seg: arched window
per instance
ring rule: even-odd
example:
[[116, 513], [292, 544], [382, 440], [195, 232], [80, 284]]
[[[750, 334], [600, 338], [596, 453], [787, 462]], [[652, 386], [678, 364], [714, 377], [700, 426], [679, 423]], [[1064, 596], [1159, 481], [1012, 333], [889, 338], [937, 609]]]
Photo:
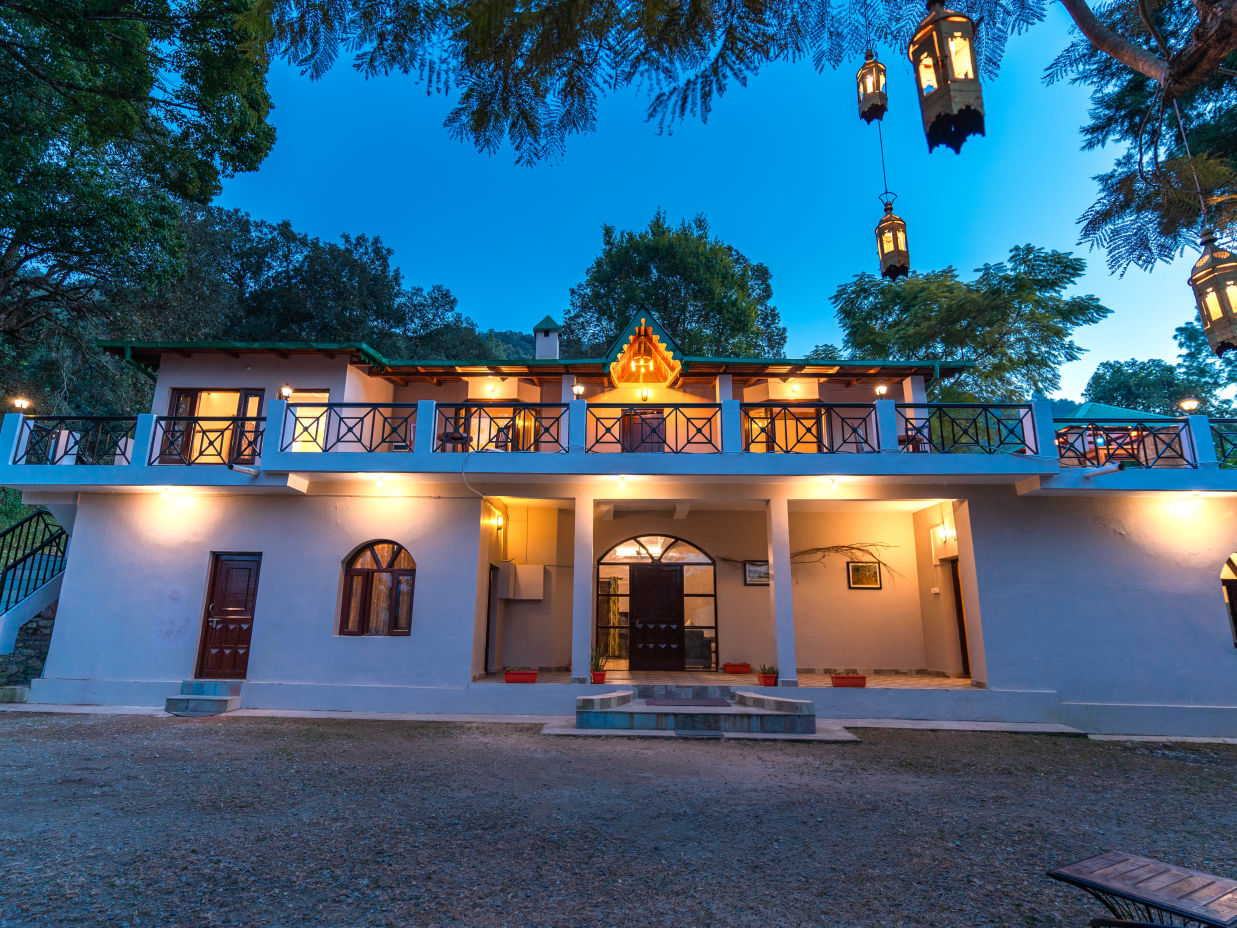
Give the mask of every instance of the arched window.
[[403, 547], [391, 541], [380, 540], [367, 543], [357, 550], [347, 562], [344, 573], [344, 586], [340, 625], [340, 635], [410, 635], [415, 571], [415, 561]]
[[1237, 552], [1229, 557], [1221, 572], [1221, 580], [1226, 603], [1228, 608], [1230, 623], [1234, 641], [1234, 646], [1237, 647]]

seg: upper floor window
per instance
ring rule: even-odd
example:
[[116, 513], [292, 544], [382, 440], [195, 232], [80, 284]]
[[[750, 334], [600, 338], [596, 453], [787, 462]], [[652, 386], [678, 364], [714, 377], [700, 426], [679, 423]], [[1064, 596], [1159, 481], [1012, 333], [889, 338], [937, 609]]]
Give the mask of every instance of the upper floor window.
[[413, 558], [403, 547], [391, 541], [380, 540], [367, 543], [355, 552], [345, 565], [344, 586], [340, 626], [340, 635], [409, 635], [416, 567]]

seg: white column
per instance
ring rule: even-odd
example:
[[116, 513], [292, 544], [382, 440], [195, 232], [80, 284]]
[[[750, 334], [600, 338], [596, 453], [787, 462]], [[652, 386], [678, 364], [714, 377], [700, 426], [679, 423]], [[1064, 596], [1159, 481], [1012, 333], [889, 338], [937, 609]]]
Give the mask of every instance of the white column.
[[578, 495], [575, 500], [572, 608], [571, 683], [587, 683], [592, 644], [594, 605], [594, 563], [593, 548], [594, 518], [594, 498], [590, 495]]
[[734, 399], [732, 374], [719, 374], [715, 382], [716, 396], [716, 401], [720, 403]]
[[925, 384], [922, 375], [913, 375], [905, 378], [902, 383], [903, 395], [903, 402], [910, 404], [926, 404], [927, 400]]
[[899, 440], [900, 427], [896, 401], [885, 399], [879, 399], [874, 402], [875, 416], [878, 436], [878, 450], [881, 452], [898, 453], [900, 449]]
[[788, 501], [784, 498], [768, 499], [768, 520], [769, 561], [772, 577], [770, 585], [771, 606], [774, 619], [776, 651], [780, 686], [797, 687], [794, 609], [792, 583]]
[[[1210, 418], [1205, 415], [1189, 415], [1187, 419], [1187, 429], [1190, 433], [1195, 465], [1201, 468], [1218, 468], [1219, 464], [1218, 454], [1211, 428]], [[1190, 449], [1184, 449], [1188, 455]]]
[[6, 466], [14, 463], [15, 458], [22, 451], [21, 444], [25, 438], [22, 434], [22, 424], [25, 417], [19, 413], [5, 413], [0, 427], [0, 466]]
[[720, 404], [721, 408], [721, 449], [724, 453], [737, 454], [743, 452], [742, 418], [741, 403], [735, 400], [722, 400]]
[[130, 467], [145, 468], [156, 457], [155, 453], [154, 444], [161, 436], [156, 435], [157, 417], [152, 414], [138, 414], [130, 456]]
[[436, 403], [432, 400], [418, 400], [413, 443], [414, 454], [431, 455], [434, 451], [436, 428]]
[[587, 415], [587, 400], [574, 399], [569, 402], [568, 421], [568, 451], [574, 453], [584, 453], [586, 449], [588, 424]]
[[569, 403], [575, 398], [573, 390], [577, 380], [574, 375], [564, 374], [561, 379], [561, 385], [560, 402], [565, 403]]
[[1031, 422], [1034, 431], [1023, 426], [1028, 444], [1033, 443], [1032, 452], [1040, 456], [1051, 458], [1056, 463], [1058, 457], [1055, 421], [1051, 402], [1043, 397], [1035, 397], [1031, 403]]

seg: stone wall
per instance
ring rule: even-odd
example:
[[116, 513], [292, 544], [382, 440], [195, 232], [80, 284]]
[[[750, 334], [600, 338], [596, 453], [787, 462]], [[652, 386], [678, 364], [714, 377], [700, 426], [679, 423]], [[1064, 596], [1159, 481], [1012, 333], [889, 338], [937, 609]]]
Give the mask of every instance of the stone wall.
[[27, 622], [18, 630], [14, 652], [0, 656], [0, 686], [27, 686], [31, 680], [41, 676], [49, 648], [57, 606], [53, 604], [36, 617]]

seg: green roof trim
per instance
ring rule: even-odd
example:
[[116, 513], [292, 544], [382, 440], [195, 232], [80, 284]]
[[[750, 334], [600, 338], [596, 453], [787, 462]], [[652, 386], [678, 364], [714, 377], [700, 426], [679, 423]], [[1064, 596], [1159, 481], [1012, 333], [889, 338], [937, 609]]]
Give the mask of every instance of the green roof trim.
[[380, 367], [387, 367], [390, 363], [376, 350], [364, 343], [356, 342], [288, 342], [246, 341], [184, 341], [176, 342], [160, 341], [156, 342], [113, 340], [106, 340], [95, 343], [98, 347], [111, 352], [129, 361], [134, 361], [134, 353], [149, 354], [153, 353], [202, 351], [237, 352], [298, 352], [335, 353], [346, 352], [358, 355], [367, 363]]
[[1127, 408], [1096, 402], [1084, 402], [1073, 410], [1069, 416], [1062, 418], [1077, 419], [1085, 419], [1093, 421], [1128, 419], [1172, 419], [1172, 417], [1161, 414]]
[[561, 331], [561, 327], [551, 316], [547, 315], [534, 327], [534, 333], [541, 332], [556, 332]]
[[643, 322], [662, 343], [672, 356], [679, 360], [683, 360], [681, 350], [675, 341], [656, 320], [652, 313], [643, 311], [635, 313], [627, 324], [610, 346], [608, 354], [611, 360], [618, 356], [625, 348], [634, 334], [637, 327]]

